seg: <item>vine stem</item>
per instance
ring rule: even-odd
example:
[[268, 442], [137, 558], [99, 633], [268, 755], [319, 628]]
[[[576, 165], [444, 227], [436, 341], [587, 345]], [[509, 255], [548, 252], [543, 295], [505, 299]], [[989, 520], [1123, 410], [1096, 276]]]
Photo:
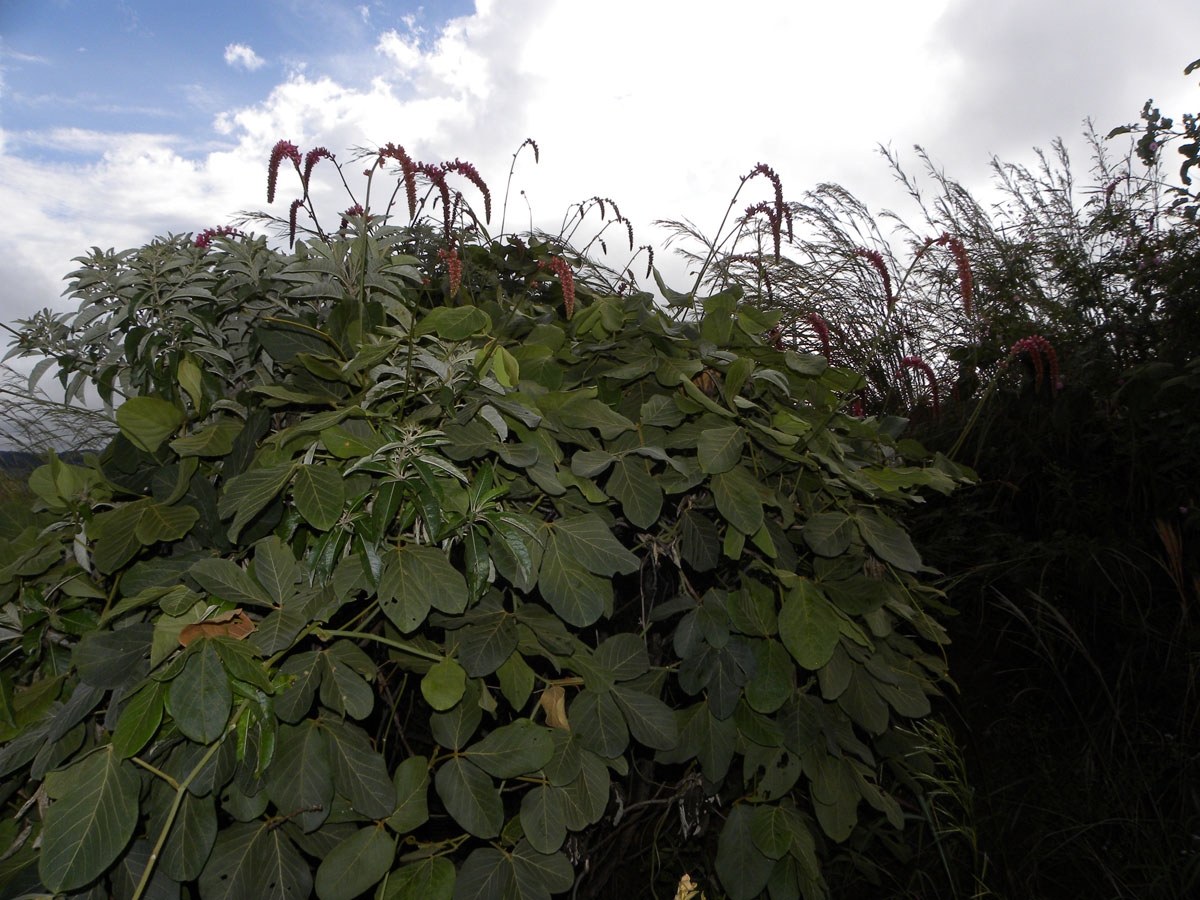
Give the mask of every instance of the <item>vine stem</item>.
[[317, 628], [313, 633], [320, 639], [324, 640], [330, 637], [340, 637], [369, 639], [417, 656], [439, 662], [446, 657], [409, 644], [366, 632]]
[[[166, 819], [153, 848], [138, 884], [130, 900], [141, 900], [149, 882], [159, 855], [176, 817], [184, 796], [190, 784], [200, 773], [223, 744], [229, 733], [228, 728], [220, 739], [213, 744], [189, 774], [178, 786]], [[248, 705], [244, 702], [236, 708], [232, 721], [236, 722]]]

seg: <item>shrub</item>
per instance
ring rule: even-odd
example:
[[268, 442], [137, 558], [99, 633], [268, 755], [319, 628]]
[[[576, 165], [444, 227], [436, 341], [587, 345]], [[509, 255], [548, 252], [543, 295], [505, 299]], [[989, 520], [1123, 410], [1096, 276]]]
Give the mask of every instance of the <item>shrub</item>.
[[[684, 867], [731, 897], [825, 897], [823, 865], [902, 843], [903, 799], [924, 759], [903, 723], [926, 715], [944, 670], [936, 594], [898, 517], [923, 488], [949, 493], [968, 473], [897, 438], [901, 422], [853, 418], [841, 410], [863, 379], [818, 355], [779, 350], [763, 339], [779, 317], [742, 304], [738, 289], [687, 302], [672, 318], [644, 292], [610, 290], [596, 269], [551, 240], [492, 239], [446, 177], [482, 182], [467, 163], [428, 167], [389, 144], [374, 161], [395, 160], [414, 218], [403, 228], [372, 212], [368, 195], [335, 232], [321, 232], [306, 193], [315, 162], [284, 141], [272, 156], [270, 192], [290, 159], [305, 190], [285, 224], [294, 239], [300, 209], [315, 223], [290, 252], [224, 229], [81, 258], [72, 286], [80, 311], [30, 323], [15, 352], [53, 357], [65, 383], [90, 383], [114, 406], [119, 435], [84, 466], [51, 458], [30, 477], [37, 521], [0, 520], [0, 595], [5, 621], [0, 763], [5, 799], [3, 890], [94, 897], [247, 897], [539, 898], [568, 890], [585, 898], [620, 885], [669, 896]], [[446, 218], [425, 222], [416, 188], [432, 190]]]

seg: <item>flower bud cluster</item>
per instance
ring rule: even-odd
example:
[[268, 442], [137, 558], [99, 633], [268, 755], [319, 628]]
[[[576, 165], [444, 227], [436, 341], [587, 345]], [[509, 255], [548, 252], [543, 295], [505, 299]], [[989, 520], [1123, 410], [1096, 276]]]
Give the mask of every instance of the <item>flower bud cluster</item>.
[[439, 259], [445, 260], [448, 266], [450, 295], [452, 297], [456, 295], [461, 285], [463, 270], [463, 262], [458, 256], [457, 247], [451, 247], [448, 253], [444, 250], [439, 250]]
[[221, 226], [213, 228], [205, 229], [194, 239], [195, 246], [206, 250], [211, 244], [212, 239], [216, 237], [239, 235], [237, 236], [245, 236], [244, 233], [231, 226]]
[[919, 370], [925, 375], [931, 391], [933, 411], [935, 416], [940, 414], [939, 390], [933, 370], [926, 362], [916, 355], [903, 357], [900, 361], [902, 369], [909, 368]]

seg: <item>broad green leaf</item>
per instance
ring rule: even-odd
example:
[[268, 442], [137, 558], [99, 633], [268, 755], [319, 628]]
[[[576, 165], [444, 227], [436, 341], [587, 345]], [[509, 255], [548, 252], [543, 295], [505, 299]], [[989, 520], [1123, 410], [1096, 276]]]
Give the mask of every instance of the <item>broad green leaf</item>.
[[518, 896], [514, 867], [509, 857], [500, 850], [489, 847], [474, 849], [460, 868], [453, 889], [453, 900], [512, 900]]
[[451, 565], [444, 552], [436, 547], [417, 545], [403, 545], [386, 557], [379, 585], [379, 596], [381, 607], [390, 620], [405, 634], [412, 632], [423, 622], [431, 606], [448, 614], [460, 614], [466, 607], [469, 595], [465, 577]]
[[604, 640], [595, 650], [594, 659], [596, 664], [610, 672], [613, 679], [617, 681], [628, 681], [639, 677], [647, 672], [650, 666], [649, 656], [644, 639], [633, 633], [619, 633]]
[[147, 668], [145, 658], [150, 650], [153, 634], [153, 626], [147, 623], [139, 623], [113, 631], [91, 631], [83, 636], [72, 652], [72, 661], [84, 683], [103, 688], [116, 688], [143, 676]]
[[413, 756], [405, 759], [397, 766], [393, 779], [397, 805], [391, 816], [387, 820], [389, 826], [400, 835], [414, 830], [426, 822], [429, 817], [427, 800], [429, 785], [428, 759], [423, 756]]
[[440, 746], [455, 750], [462, 749], [470, 739], [482, 721], [482, 711], [479, 704], [481, 692], [476, 684], [469, 682], [463, 699], [453, 708], [445, 712], [433, 712], [430, 717], [430, 726], [434, 739]]
[[605, 758], [612, 758], [621, 754], [628, 745], [629, 733], [624, 716], [611, 693], [598, 693], [590, 689], [584, 689], [571, 702], [568, 712], [573, 734], [582, 746]]
[[166, 690], [160, 683], [151, 681], [138, 690], [125, 705], [112, 736], [112, 746], [119, 758], [125, 758], [135, 755], [146, 744], [158, 729], [161, 723]]
[[464, 756], [483, 770], [494, 777], [505, 779], [535, 772], [547, 764], [553, 755], [554, 749], [549, 730], [526, 719], [519, 719], [511, 724], [495, 729], [480, 741], [468, 747], [464, 752]]
[[461, 341], [475, 334], [491, 331], [492, 323], [487, 313], [473, 306], [461, 306], [459, 307], [436, 307], [424, 316], [416, 327], [416, 334], [436, 333], [439, 338], [450, 341]]
[[595, 429], [607, 440], [612, 440], [624, 432], [635, 429], [635, 424], [598, 399], [590, 398], [581, 395], [551, 413], [551, 416], [561, 424], [570, 428]]
[[328, 736], [329, 757], [332, 767], [334, 785], [338, 793], [346, 798], [354, 810], [372, 819], [384, 818], [392, 814], [396, 805], [395, 789], [381, 754], [372, 747], [366, 732], [351, 723], [326, 718], [321, 724]]
[[279, 730], [275, 759], [266, 772], [266, 786], [268, 795], [284, 816], [296, 813], [294, 819], [306, 833], [318, 828], [328, 817], [333, 797], [333, 776], [326, 732], [312, 720], [307, 720], [296, 726], [282, 725]]
[[627, 519], [638, 528], [650, 528], [659, 518], [663, 502], [663, 490], [648, 473], [646, 460], [626, 455], [616, 462], [604, 487], [610, 495], [618, 500]]
[[438, 794], [449, 813], [462, 828], [479, 838], [490, 839], [499, 835], [504, 819], [503, 803], [499, 792], [491, 777], [472, 762], [461, 757], [454, 757], [443, 763], [436, 773], [435, 786]]
[[327, 651], [320, 654], [322, 664], [324, 669], [321, 679], [320, 692], [321, 702], [339, 713], [344, 713], [355, 719], [362, 719], [369, 715], [375, 703], [375, 692], [363, 676], [336, 654]]
[[589, 626], [597, 621], [612, 604], [612, 581], [588, 573], [572, 550], [574, 546], [571, 542], [562, 540], [559, 532], [554, 531], [551, 536], [542, 558], [538, 582], [543, 597], [563, 621], [580, 628]]
[[710, 483], [714, 499], [718, 509], [728, 522], [745, 535], [753, 535], [762, 526], [764, 519], [763, 507], [761, 495], [763, 490], [762, 485], [740, 463], [730, 470], [712, 477]]
[[446, 659], [434, 664], [421, 680], [421, 692], [428, 703], [436, 710], [446, 710], [454, 706], [463, 696], [466, 685], [466, 673], [459, 664], [452, 659]]
[[292, 900], [309, 897], [312, 889], [312, 878], [309, 864], [301, 855], [284, 830], [266, 822], [236, 823], [220, 833], [199, 880], [200, 896], [207, 900], [244, 900], [252, 897], [256, 900]]
[[719, 836], [715, 861], [716, 870], [727, 893], [732, 900], [754, 900], [765, 888], [773, 866], [772, 861], [759, 850], [754, 841], [752, 824], [754, 817], [753, 807], [740, 803], [731, 810]]
[[795, 663], [783, 645], [774, 640], [764, 640], [755, 645], [756, 664], [754, 673], [744, 685], [745, 698], [750, 707], [759, 713], [770, 714], [779, 709], [795, 690]]
[[915, 572], [921, 568], [921, 560], [907, 533], [902, 527], [871, 511], [866, 511], [856, 516], [855, 521], [865, 542], [880, 558], [904, 571]]
[[123, 435], [136, 446], [151, 453], [155, 452], [163, 441], [182, 425], [186, 417], [182, 411], [167, 401], [155, 396], [138, 396], [126, 401], [116, 412], [117, 423]]
[[582, 515], [560, 519], [551, 523], [552, 534], [562, 542], [563, 549], [593, 574], [603, 576], [632, 573], [640, 567], [639, 559], [627, 549], [616, 539], [603, 520], [595, 514], [589, 513]]
[[170, 506], [154, 503], [146, 506], [139, 517], [135, 526], [135, 535], [142, 544], [147, 545], [160, 541], [176, 541], [188, 533], [199, 517], [199, 512], [191, 506]]
[[526, 662], [521, 653], [514, 651], [496, 671], [502, 693], [514, 710], [520, 710], [525, 706], [533, 689], [535, 678], [535, 673]]
[[740, 461], [746, 442], [746, 431], [739, 426], [724, 427], [707, 429], [698, 437], [697, 448], [698, 460], [703, 471], [710, 474], [717, 474], [728, 471]]
[[127, 844], [137, 823], [140, 780], [131, 763], [121, 761], [110, 748], [101, 748], [71, 768], [69, 788], [46, 811], [38, 869], [43, 882], [52, 891], [75, 891], [95, 879], [109, 867]]
[[218, 506], [220, 518], [234, 517], [228, 532], [229, 539], [234, 542], [244, 526], [277, 497], [292, 476], [294, 466], [290, 464], [261, 469], [254, 469], [231, 478], [225, 484]]
[[617, 685], [612, 689], [612, 695], [621, 711], [634, 738], [645, 746], [658, 750], [671, 750], [677, 745], [679, 738], [677, 722], [673, 710], [658, 698], [634, 689]]
[[273, 605], [272, 597], [249, 574], [246, 570], [229, 559], [217, 558], [207, 558], [198, 561], [188, 570], [188, 574], [207, 592], [219, 598], [236, 604], [269, 607]]
[[395, 840], [377, 826], [369, 826], [361, 829], [332, 849], [321, 862], [316, 872], [315, 891], [320, 900], [352, 900], [382, 879], [390, 868], [395, 854]]
[[687, 509], [679, 519], [679, 550], [683, 560], [698, 572], [705, 572], [714, 568], [720, 560], [720, 537], [716, 525], [705, 515], [693, 509]]
[[[150, 861], [153, 844], [148, 840], [143, 838], [134, 841], [110, 871], [111, 891], [105, 889], [103, 880], [95, 883], [88, 890], [70, 894], [71, 900], [108, 900], [112, 896], [132, 897]], [[181, 886], [166, 874], [161, 864], [156, 864], [152, 875], [141, 896], [146, 900], [181, 900]], [[209, 848], [204, 847], [206, 857]], [[11, 889], [11, 882], [7, 886]]]
[[571, 463], [571, 472], [583, 478], [591, 478], [601, 474], [609, 468], [616, 459], [615, 455], [603, 450], [580, 450], [573, 455]]
[[[179, 882], [191, 881], [199, 876], [213, 846], [218, 830], [218, 824], [214, 798], [211, 793], [199, 798], [189, 791], [185, 793], [160, 855], [158, 865], [172, 880]], [[171, 793], [164, 790], [158, 812], [149, 819], [148, 834], [158, 835], [166, 824], [166, 814], [170, 806]]]
[[808, 519], [803, 528], [802, 533], [805, 541], [815, 554], [826, 557], [836, 557], [845, 552], [849, 546], [854, 533], [854, 522], [845, 512], [816, 513]]
[[656, 394], [642, 404], [640, 411], [640, 421], [645, 426], [660, 426], [670, 428], [674, 428], [682, 423], [684, 416], [671, 396], [663, 394]]
[[233, 440], [244, 426], [241, 422], [229, 420], [220, 420], [198, 431], [171, 441], [169, 446], [182, 458], [197, 456], [202, 457], [218, 457], [227, 455], [233, 448]]
[[456, 874], [453, 864], [445, 857], [433, 857], [410, 864], [392, 872], [389, 876], [386, 888], [379, 900], [450, 900], [456, 879]]
[[316, 464], [298, 466], [292, 489], [297, 509], [307, 522], [317, 531], [328, 531], [340, 518], [345, 501], [344, 481], [340, 472], [329, 466]]
[[522, 798], [520, 813], [520, 821], [526, 837], [534, 848], [542, 853], [553, 853], [561, 847], [566, 837], [566, 806], [563, 792], [546, 785], [540, 785], [526, 792]]
[[513, 850], [512, 859], [519, 897], [534, 900], [548, 900], [550, 895], [570, 890], [575, 881], [575, 871], [566, 855], [562, 852], [542, 853], [536, 850], [528, 840], [521, 840]]
[[841, 621], [836, 611], [815, 583], [808, 579], [801, 579], [797, 586], [788, 592], [778, 617], [779, 633], [785, 647], [802, 667], [814, 671], [822, 667], [831, 657], [840, 637]]
[[580, 771], [575, 779], [561, 790], [566, 809], [567, 827], [572, 831], [580, 830], [600, 820], [609, 802], [611, 790], [611, 780], [606, 766], [600, 758], [588, 750], [580, 750]]
[[182, 670], [171, 682], [167, 698], [167, 706], [179, 729], [185, 736], [201, 744], [211, 743], [223, 734], [229, 719], [232, 702], [232, 692], [229, 677], [211, 641], [207, 639], [199, 639], [199, 650], [190, 654]]
[[291, 549], [282, 542], [278, 536], [272, 535], [256, 543], [253, 561], [254, 580], [263, 587], [276, 605], [281, 605], [295, 593], [295, 587], [301, 576], [300, 568]]
[[786, 807], [770, 804], [762, 804], [753, 808], [750, 824], [750, 831], [754, 844], [763, 855], [774, 860], [780, 859], [789, 851], [794, 837], [794, 826], [790, 818], [792, 811]]

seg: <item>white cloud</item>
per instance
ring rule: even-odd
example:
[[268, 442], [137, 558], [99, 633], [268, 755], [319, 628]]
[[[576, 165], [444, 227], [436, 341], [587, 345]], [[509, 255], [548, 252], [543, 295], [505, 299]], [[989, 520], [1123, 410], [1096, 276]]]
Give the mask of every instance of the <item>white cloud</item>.
[[[1136, 57], [1101, 57], [1099, 34], [1064, 15], [1033, 16], [1034, 0], [1022, 0], [1015, 13], [996, 3], [980, 18], [970, 0], [927, 0], [914, 4], [867, 0], [852, 5], [780, 3], [775, 0], [648, 2], [640, 0], [477, 0], [475, 13], [422, 32], [415, 22], [374, 35], [373, 50], [331, 78], [322, 59], [294, 69], [259, 102], [215, 115], [211, 135], [221, 146], [200, 153], [168, 135], [71, 133], [0, 135], [0, 208], [24, 211], [0, 224], [0, 272], [15, 261], [46, 276], [17, 288], [0, 284], [0, 319], [7, 320], [54, 301], [47, 289], [87, 245], [131, 247], [165, 231], [198, 230], [227, 222], [237, 211], [265, 206], [265, 164], [274, 142], [286, 137], [304, 150], [324, 145], [346, 164], [352, 148], [401, 143], [414, 158], [435, 161], [458, 157], [474, 162], [493, 190], [495, 230], [513, 152], [527, 136], [539, 141], [541, 164], [521, 155], [506, 224], [529, 223], [520, 189], [528, 196], [536, 225], [555, 232], [568, 205], [593, 195], [612, 197], [635, 225], [637, 243], [661, 244], [664, 233], [650, 224], [657, 218], [689, 218], [711, 233], [743, 176], [760, 160], [776, 168], [790, 200], [821, 181], [840, 181], [876, 209], [902, 200], [875, 145], [924, 143], [951, 174], [978, 186], [991, 152], [1028, 157], [1028, 147], [1078, 132], [1077, 116], [1091, 111], [1102, 130], [1133, 118], [1152, 93], [1172, 113], [1195, 109], [1194, 86], [1178, 72], [1195, 54], [1187, 27], [1160, 34], [1154, 57], [1170, 64], [1142, 79]], [[90, 151], [86, 167], [33, 162], [19, 152], [36, 140]], [[322, 161], [312, 180], [318, 208], [335, 212], [351, 204], [331, 167]], [[1146, 0], [1135, 14], [1159, 21], [1200, 15], [1189, 0]], [[293, 172], [282, 171], [274, 212], [284, 214], [296, 188]], [[225, 55], [231, 65], [262, 64], [249, 46], [232, 44]], [[738, 205], [767, 198], [765, 183], [749, 182]], [[345, 165], [346, 180], [362, 200], [361, 166]], [[1054, 70], [1053, 47], [1062, 47], [1076, 62]], [[656, 259], [678, 280], [684, 273], [661, 252]], [[1029, 59], [1029, 40], [1046, 59]]]
[[241, 67], [249, 71], [254, 71], [265, 65], [265, 61], [248, 45], [236, 43], [232, 43], [226, 46], [224, 53], [224, 59], [227, 64], [233, 67]]

